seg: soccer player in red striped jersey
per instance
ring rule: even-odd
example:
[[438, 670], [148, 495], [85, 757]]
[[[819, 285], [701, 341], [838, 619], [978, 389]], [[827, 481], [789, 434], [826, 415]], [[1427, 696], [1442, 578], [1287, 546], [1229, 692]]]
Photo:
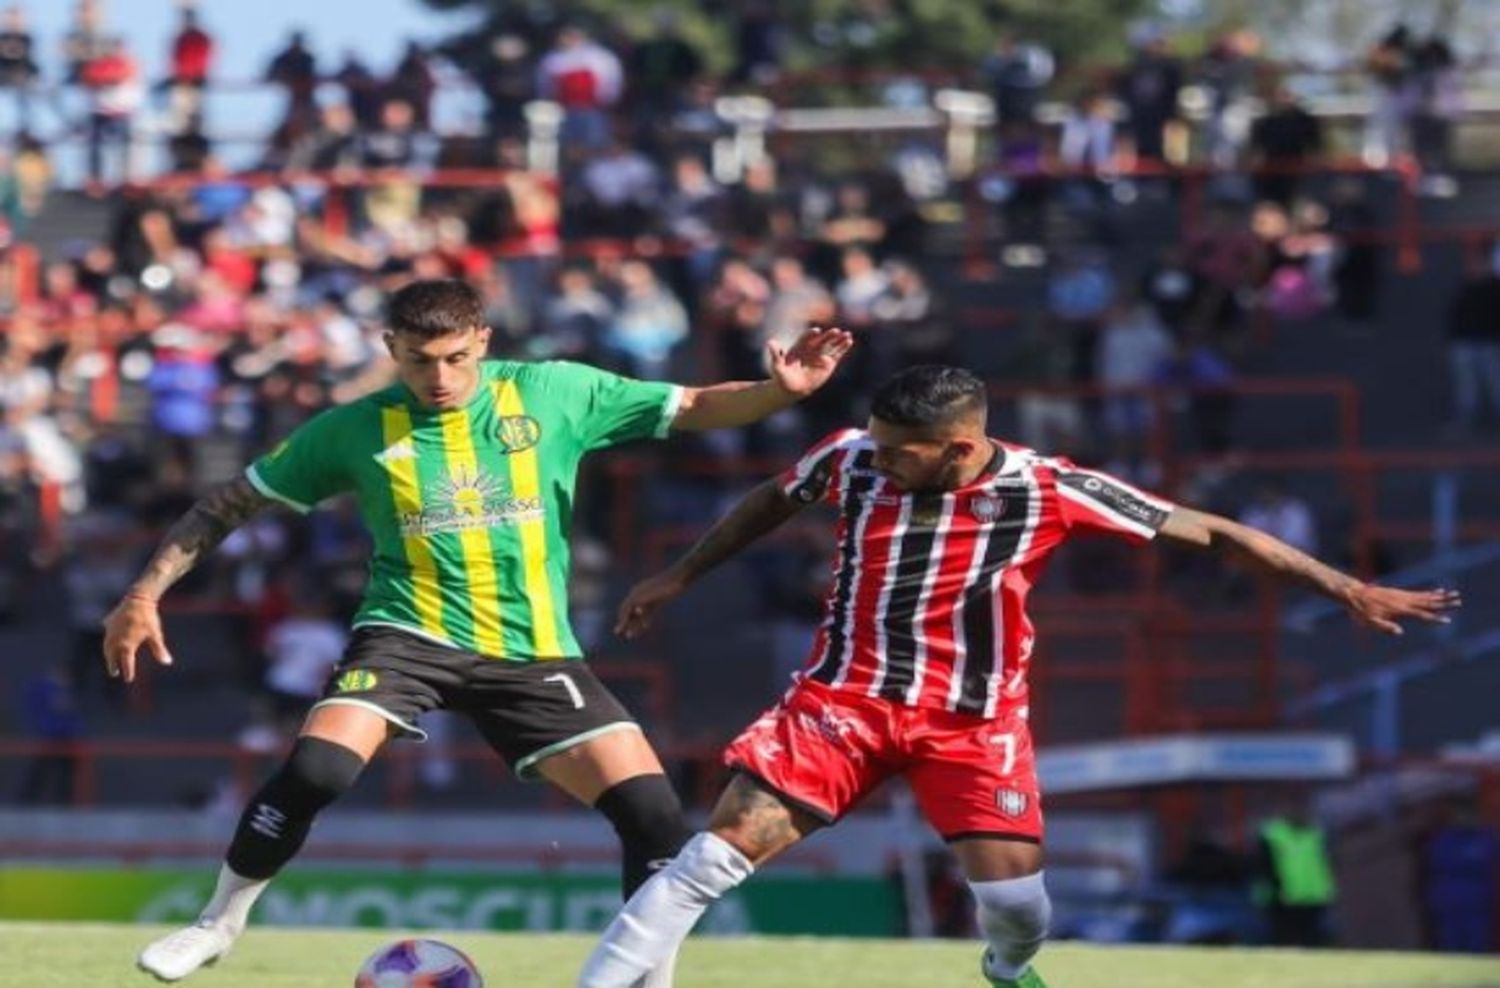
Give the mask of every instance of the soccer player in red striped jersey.
[[1190, 546], [1239, 555], [1341, 602], [1359, 624], [1397, 635], [1403, 619], [1439, 622], [1461, 602], [1452, 590], [1408, 591], [1364, 584], [1267, 535], [1225, 519], [1172, 504], [1099, 472], [987, 437], [984, 383], [962, 369], [926, 365], [903, 371], [877, 392], [868, 428], [839, 431], [816, 444], [793, 468], [753, 490], [675, 565], [635, 587], [621, 606], [618, 631], [632, 638], [646, 628], [657, 610], [708, 571], [814, 502], [829, 502], [840, 510], [833, 587], [807, 664], [783, 698], [728, 747], [724, 760], [736, 772], [703, 832], [633, 896], [586, 963], [580, 988], [625, 988], [674, 950], [706, 908], [767, 860], [817, 829], [830, 825], [890, 776], [904, 776], [928, 820], [954, 850], [975, 896], [980, 928], [987, 940], [981, 971], [995, 987], [1040, 988], [1044, 983], [1029, 963], [1045, 939], [1050, 910], [1042, 877], [1042, 817], [1030, 735], [1026, 676], [1034, 639], [1025, 601], [1050, 554], [1074, 534], [1098, 533], [1143, 543], [1158, 536]]

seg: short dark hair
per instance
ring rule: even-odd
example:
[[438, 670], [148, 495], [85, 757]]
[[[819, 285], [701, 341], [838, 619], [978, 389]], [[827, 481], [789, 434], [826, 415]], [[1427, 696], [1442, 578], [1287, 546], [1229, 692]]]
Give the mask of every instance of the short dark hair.
[[477, 290], [466, 282], [456, 279], [416, 280], [391, 295], [387, 307], [387, 325], [392, 332], [413, 334], [424, 339], [433, 339], [486, 325], [484, 304]]
[[901, 371], [889, 379], [875, 392], [871, 415], [884, 422], [903, 427], [923, 427], [948, 424], [973, 415], [985, 418], [988, 410], [987, 390], [982, 380], [968, 370], [944, 365], [918, 365]]

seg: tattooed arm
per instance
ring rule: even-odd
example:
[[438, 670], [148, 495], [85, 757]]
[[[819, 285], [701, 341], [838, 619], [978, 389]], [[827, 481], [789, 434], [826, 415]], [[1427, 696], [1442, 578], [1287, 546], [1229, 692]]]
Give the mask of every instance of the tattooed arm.
[[109, 675], [130, 682], [134, 679], [137, 653], [143, 646], [160, 665], [173, 663], [165, 644], [157, 604], [164, 592], [218, 546], [235, 529], [255, 515], [276, 503], [259, 493], [243, 475], [204, 496], [169, 529], [149, 563], [105, 621], [104, 657]]
[[1446, 613], [1462, 605], [1459, 593], [1453, 590], [1406, 591], [1367, 583], [1337, 570], [1267, 534], [1214, 514], [1176, 507], [1158, 530], [1160, 535], [1186, 545], [1234, 553], [1281, 578], [1296, 581], [1344, 605], [1358, 624], [1395, 635], [1403, 634], [1399, 619], [1414, 619], [1435, 623], [1447, 623]]
[[687, 554], [665, 571], [643, 581], [632, 588], [620, 608], [615, 631], [627, 638], [635, 638], [648, 627], [656, 610], [682, 592], [695, 580], [798, 513], [804, 505], [783, 492], [779, 483], [774, 479], [762, 483], [743, 498], [731, 512], [714, 525]]

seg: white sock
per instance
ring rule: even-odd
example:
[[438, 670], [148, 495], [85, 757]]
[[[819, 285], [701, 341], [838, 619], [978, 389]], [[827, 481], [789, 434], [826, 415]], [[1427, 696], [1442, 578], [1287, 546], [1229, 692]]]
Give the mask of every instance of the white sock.
[[1046, 892], [1042, 871], [1022, 878], [968, 883], [976, 901], [979, 926], [989, 943], [990, 949], [986, 956], [986, 972], [990, 977], [1008, 980], [1019, 979], [1046, 939], [1052, 908]]
[[201, 922], [207, 920], [229, 928], [237, 934], [245, 928], [252, 907], [271, 879], [251, 879], [239, 875], [226, 865], [222, 865], [214, 895], [199, 917]]
[[630, 988], [649, 972], [657, 971], [674, 954], [708, 906], [752, 875], [753, 866], [737, 849], [714, 834], [705, 832], [692, 837], [670, 865], [655, 875], [636, 892], [608, 928], [582, 969], [577, 988]]

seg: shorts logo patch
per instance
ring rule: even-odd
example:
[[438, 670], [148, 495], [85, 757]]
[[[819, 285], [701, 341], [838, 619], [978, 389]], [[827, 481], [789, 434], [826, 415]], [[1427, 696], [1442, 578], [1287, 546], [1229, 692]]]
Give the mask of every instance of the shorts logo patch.
[[501, 416], [496, 427], [496, 438], [505, 453], [518, 453], [536, 446], [540, 439], [542, 430], [539, 421], [528, 415]]
[[1011, 817], [1020, 817], [1026, 813], [1029, 803], [1029, 798], [1025, 793], [1012, 789], [1003, 788], [996, 791], [996, 804], [999, 810], [1004, 814]]
[[342, 693], [370, 691], [377, 685], [378, 679], [377, 674], [370, 670], [362, 669], [348, 670], [340, 675], [336, 682], [335, 687], [338, 692]]
[[1004, 512], [1005, 503], [1002, 499], [981, 495], [972, 498], [970, 502], [970, 511], [979, 522], [990, 522], [1000, 517]]

